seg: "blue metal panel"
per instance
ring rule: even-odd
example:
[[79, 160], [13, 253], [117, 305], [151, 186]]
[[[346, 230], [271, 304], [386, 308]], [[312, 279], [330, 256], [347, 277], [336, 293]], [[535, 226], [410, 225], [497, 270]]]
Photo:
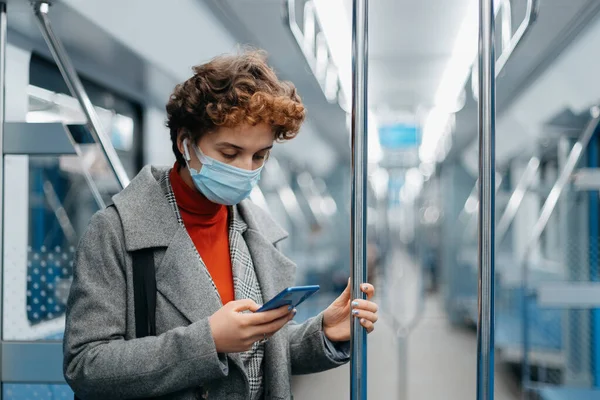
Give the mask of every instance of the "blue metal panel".
[[64, 384], [65, 380], [62, 371], [63, 354], [62, 347], [62, 342], [3, 342], [1, 346], [1, 381], [11, 383], [57, 383]]
[[68, 385], [64, 384], [4, 384], [2, 388], [2, 396], [3, 400], [27, 400], [31, 399], [40, 400], [73, 400], [74, 394]]
[[4, 141], [4, 154], [11, 154], [48, 155], [76, 155], [76, 152], [66, 133], [66, 128], [60, 123], [19, 123], [15, 122], [5, 124]]
[[557, 387], [546, 387], [538, 390], [539, 397], [543, 400], [596, 400], [600, 398], [600, 391], [596, 390], [588, 389], [577, 388]]

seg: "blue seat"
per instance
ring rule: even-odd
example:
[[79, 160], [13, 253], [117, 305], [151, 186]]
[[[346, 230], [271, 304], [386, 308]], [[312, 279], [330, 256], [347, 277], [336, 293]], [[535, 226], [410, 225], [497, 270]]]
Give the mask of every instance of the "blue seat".
[[[530, 350], [561, 350], [562, 344], [560, 326], [560, 315], [556, 315], [555, 321], [551, 320], [544, 323], [537, 321], [535, 317], [531, 319], [528, 329], [528, 337]], [[496, 325], [495, 340], [497, 348], [521, 347], [523, 342], [522, 339], [522, 321], [521, 315], [513, 313], [497, 313], [496, 318]]]
[[[527, 325], [529, 346], [530, 350], [543, 351], [560, 351], [562, 347], [562, 314], [560, 310], [540, 308], [535, 300], [531, 299], [528, 303], [528, 320]], [[522, 306], [523, 297], [521, 288], [504, 289], [501, 299], [497, 299], [496, 328], [495, 340], [498, 348], [515, 347], [523, 347], [522, 328], [523, 313]]]

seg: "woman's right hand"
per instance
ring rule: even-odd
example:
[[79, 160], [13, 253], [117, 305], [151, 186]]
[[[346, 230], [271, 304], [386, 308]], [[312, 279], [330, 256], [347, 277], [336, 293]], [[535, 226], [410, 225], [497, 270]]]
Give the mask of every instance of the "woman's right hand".
[[[218, 353], [235, 353], [247, 351], [252, 347], [253, 343], [270, 337], [288, 323], [295, 316], [295, 310], [290, 310], [286, 307], [264, 312], [254, 313], [261, 307], [251, 300], [241, 300], [229, 302], [209, 318], [209, 322], [216, 349]], [[253, 313], [241, 313], [248, 310]]]

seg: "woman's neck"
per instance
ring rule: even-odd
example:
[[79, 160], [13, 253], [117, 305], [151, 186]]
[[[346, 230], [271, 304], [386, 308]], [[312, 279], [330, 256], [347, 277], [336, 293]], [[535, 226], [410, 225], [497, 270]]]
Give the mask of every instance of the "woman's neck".
[[181, 178], [185, 183], [188, 187], [197, 192], [200, 193], [195, 186], [189, 170], [188, 168], [184, 167], [179, 167], [178, 173]]

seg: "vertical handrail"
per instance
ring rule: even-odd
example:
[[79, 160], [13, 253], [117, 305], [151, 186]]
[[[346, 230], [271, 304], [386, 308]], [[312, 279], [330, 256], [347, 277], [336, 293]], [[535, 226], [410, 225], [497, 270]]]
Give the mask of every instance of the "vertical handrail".
[[[463, 240], [467, 240], [476, 235], [477, 231], [472, 228], [473, 224], [475, 224], [479, 221], [475, 221], [475, 216], [479, 216], [479, 191], [478, 193], [479, 185], [479, 179], [477, 179], [471, 193], [465, 202], [465, 206], [464, 206], [459, 215], [459, 221], [462, 221], [464, 219], [464, 215], [468, 215], [468, 219], [464, 225]], [[467, 202], [474, 197], [478, 198], [476, 199], [475, 209], [470, 215], [466, 210]], [[499, 192], [502, 182], [502, 176], [496, 173], [495, 186], [495, 195]]]
[[509, 201], [498, 223], [496, 234], [496, 243], [501, 244], [520, 207], [526, 192], [534, 181], [540, 164], [540, 160], [534, 156], [529, 161], [526, 168], [509, 200]]
[[597, 130], [600, 123], [600, 108], [596, 106], [590, 110], [592, 118], [577, 141], [571, 149], [561, 172], [545, 201], [537, 221], [532, 230], [532, 233], [527, 243], [521, 263], [521, 269], [523, 290], [522, 313], [523, 320], [521, 326], [521, 333], [523, 346], [522, 369], [522, 399], [527, 399], [528, 388], [527, 387], [530, 377], [528, 353], [529, 352], [528, 321], [528, 310], [527, 305], [529, 297], [528, 289], [529, 271], [529, 259], [549, 221], [561, 195], [572, 176], [575, 169], [590, 141], [595, 131]]
[[492, 400], [494, 396], [494, 255], [495, 243], [494, 236], [495, 194], [495, 94], [494, 11], [493, 0], [479, 0], [479, 90], [478, 103], [479, 125], [479, 192], [480, 196], [479, 217], [479, 276], [478, 295], [479, 299], [477, 333], [477, 400]]
[[[504, 0], [500, 3], [503, 8], [502, 25], [502, 52], [495, 64], [495, 76], [497, 79], [505, 66], [508, 60], [515, 50], [521, 43], [526, 34], [530, 32], [531, 28], [537, 17], [539, 0], [527, 0], [526, 16], [517, 29], [514, 35], [510, 36], [512, 29], [512, 23], [509, 17], [510, 11], [510, 1]], [[475, 93], [475, 85], [478, 81], [478, 79], [472, 79], [472, 89]], [[470, 198], [476, 191], [478, 183], [476, 182], [471, 193]], [[505, 33], [509, 32], [508, 37]], [[461, 210], [461, 216], [464, 214]], [[472, 71], [475, 71], [474, 66]]]
[[34, 12], [42, 34], [53, 57], [71, 93], [78, 101], [87, 119], [89, 129], [94, 139], [100, 146], [121, 188], [125, 188], [130, 182], [126, 172], [110, 140], [105, 134], [100, 120], [76, 72], [60, 40], [55, 34], [52, 28], [48, 15], [50, 3], [42, 1], [34, 4]]
[[[365, 298], [359, 286], [366, 281], [367, 271], [366, 249], [367, 245], [366, 237], [367, 199], [367, 141], [368, 111], [367, 92], [368, 62], [368, 0], [353, 0], [352, 23], [352, 148], [352, 190], [351, 213], [351, 247], [352, 255], [351, 259], [352, 271], [351, 276], [352, 298]], [[351, 400], [365, 400], [367, 396], [367, 333], [356, 318], [351, 317], [351, 342], [352, 346], [351, 365]]]
[[[4, 236], [4, 186], [5, 182], [4, 177], [4, 134], [6, 99], [6, 70], [7, 48], [7, 7], [5, 2], [0, 2], [0, 158], [0, 214], [1, 218], [0, 229], [0, 256], [3, 260], [0, 260], [0, 301], [3, 305], [4, 265], [4, 244], [3, 240]], [[3, 321], [4, 311], [2, 306], [0, 306], [0, 332], [3, 332]], [[2, 376], [2, 365], [0, 365], [0, 376]], [[3, 397], [0, 392], [0, 399]], [[0, 336], [0, 341], [3, 339]]]

